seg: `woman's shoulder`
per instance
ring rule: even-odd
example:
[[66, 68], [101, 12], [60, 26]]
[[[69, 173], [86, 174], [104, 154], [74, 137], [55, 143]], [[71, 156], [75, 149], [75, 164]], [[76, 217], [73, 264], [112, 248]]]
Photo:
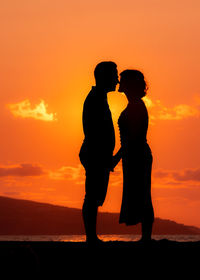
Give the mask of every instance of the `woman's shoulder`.
[[146, 107], [145, 103], [144, 103], [143, 99], [140, 98], [136, 100], [133, 104], [136, 106], [142, 107]]
[[147, 112], [147, 109], [145, 104], [143, 100], [142, 99], [138, 100], [138, 101], [134, 103], [134, 107], [132, 109], [134, 112], [134, 108], [136, 112], [142, 114]]

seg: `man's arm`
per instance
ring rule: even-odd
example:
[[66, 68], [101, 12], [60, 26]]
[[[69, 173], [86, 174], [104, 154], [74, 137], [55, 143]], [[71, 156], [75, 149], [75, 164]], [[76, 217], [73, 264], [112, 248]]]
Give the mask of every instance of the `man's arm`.
[[114, 169], [121, 159], [122, 157], [122, 148], [120, 148], [117, 153], [113, 156], [113, 160], [112, 165], [113, 169]]

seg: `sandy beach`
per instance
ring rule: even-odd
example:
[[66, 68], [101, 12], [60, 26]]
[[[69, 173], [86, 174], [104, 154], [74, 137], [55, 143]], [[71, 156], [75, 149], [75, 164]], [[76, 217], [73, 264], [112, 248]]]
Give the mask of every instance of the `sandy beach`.
[[[104, 242], [102, 246], [94, 247], [88, 247], [85, 242], [9, 242], [0, 242], [0, 257], [1, 267], [6, 270], [7, 275], [11, 273], [16, 275], [27, 274], [34, 276], [54, 273], [58, 274], [62, 272], [69, 273], [86, 275], [96, 271], [97, 275], [106, 274], [116, 275], [121, 271], [128, 273], [129, 272], [139, 270], [141, 274], [145, 272], [147, 267], [151, 268], [149, 272], [157, 271], [156, 267], [164, 268], [166, 274], [174, 268], [178, 272], [182, 272], [187, 268], [194, 266], [190, 273], [194, 272], [199, 259], [200, 247], [200, 242], [178, 242], [164, 239], [157, 241], [153, 241], [149, 243], [133, 242], [122, 242], [114, 241]], [[58, 277], [57, 279], [63, 279]]]

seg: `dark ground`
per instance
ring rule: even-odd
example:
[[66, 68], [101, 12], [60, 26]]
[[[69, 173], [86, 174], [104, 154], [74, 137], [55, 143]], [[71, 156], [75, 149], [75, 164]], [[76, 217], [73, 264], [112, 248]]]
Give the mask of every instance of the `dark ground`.
[[91, 279], [110, 278], [138, 279], [137, 275], [145, 279], [151, 276], [157, 279], [166, 279], [175, 277], [179, 279], [182, 274], [185, 278], [194, 279], [199, 278], [200, 258], [200, 242], [177, 242], [164, 239], [157, 241], [153, 241], [145, 244], [140, 242], [122, 242], [114, 241], [104, 242], [103, 246], [95, 247], [88, 247], [85, 242], [6, 242], [0, 242], [0, 257], [1, 273], [5, 272], [7, 277], [0, 279], [7, 279], [11, 274], [15, 276], [24, 276], [28, 279], [47, 279], [51, 276], [56, 276], [55, 279], [71, 279], [86, 278], [90, 276]]

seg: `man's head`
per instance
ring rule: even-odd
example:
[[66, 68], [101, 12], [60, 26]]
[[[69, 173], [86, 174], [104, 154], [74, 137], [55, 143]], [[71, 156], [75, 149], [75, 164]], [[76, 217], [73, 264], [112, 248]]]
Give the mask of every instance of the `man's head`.
[[116, 86], [118, 83], [119, 82], [118, 77], [117, 65], [113, 62], [109, 61], [105, 61], [100, 63], [95, 67], [94, 74], [96, 82], [96, 86], [97, 86], [103, 89], [107, 92], [111, 91], [115, 91], [116, 87]]

